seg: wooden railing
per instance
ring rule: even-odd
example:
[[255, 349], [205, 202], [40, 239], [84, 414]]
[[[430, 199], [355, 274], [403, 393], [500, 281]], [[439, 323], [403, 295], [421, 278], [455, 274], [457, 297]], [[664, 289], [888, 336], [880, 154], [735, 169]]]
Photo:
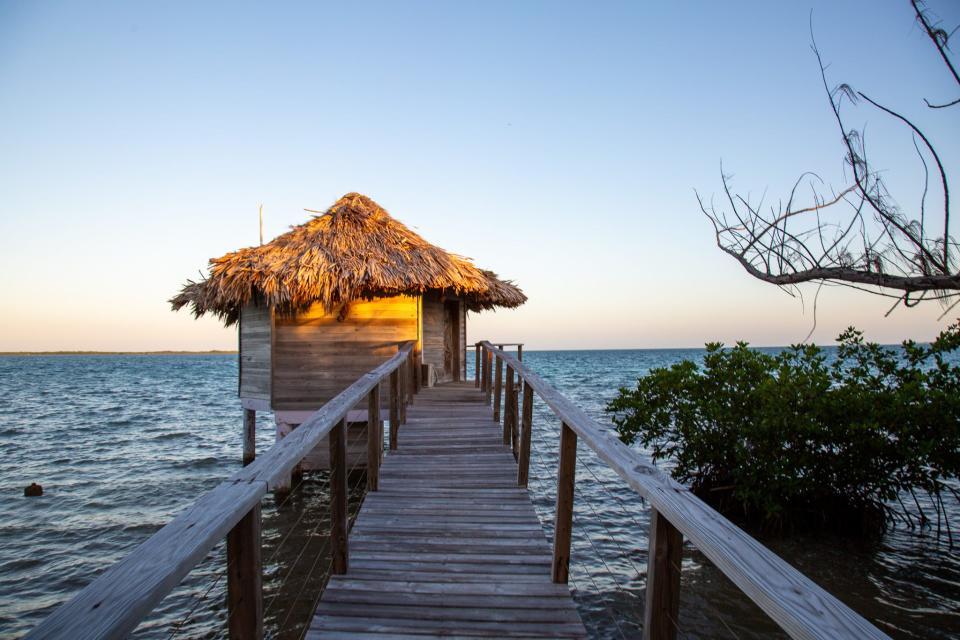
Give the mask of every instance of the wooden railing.
[[227, 542], [228, 613], [230, 638], [262, 638], [263, 626], [260, 500], [270, 490], [287, 486], [290, 473], [313, 448], [329, 433], [331, 505], [331, 571], [337, 574], [345, 574], [348, 564], [347, 531], [346, 441], [347, 413], [366, 398], [368, 409], [368, 490], [378, 490], [382, 438], [378, 426], [380, 418], [380, 383], [389, 377], [390, 448], [396, 448], [398, 426], [403, 422], [406, 408], [418, 386], [414, 342], [400, 344], [397, 354], [353, 383], [257, 459], [206, 494], [55, 611], [26, 637], [74, 639], [123, 637], [133, 631], [143, 618], [226, 536]]
[[[514, 443], [518, 456], [518, 485], [527, 486], [530, 459], [533, 394], [537, 394], [561, 421], [552, 577], [555, 582], [566, 583], [569, 569], [577, 443], [581, 440], [634, 490], [651, 504], [644, 638], [675, 638], [680, 586], [680, 563], [684, 536], [718, 567], [735, 585], [793, 638], [814, 639], [863, 638], [888, 638], [885, 634], [746, 533], [620, 441], [609, 428], [594, 420], [520, 361], [487, 341], [478, 342], [478, 382], [489, 403], [492, 397], [495, 418], [499, 420], [501, 397], [505, 395], [504, 444]], [[523, 407], [518, 411], [519, 393], [515, 390], [514, 375], [522, 386]]]

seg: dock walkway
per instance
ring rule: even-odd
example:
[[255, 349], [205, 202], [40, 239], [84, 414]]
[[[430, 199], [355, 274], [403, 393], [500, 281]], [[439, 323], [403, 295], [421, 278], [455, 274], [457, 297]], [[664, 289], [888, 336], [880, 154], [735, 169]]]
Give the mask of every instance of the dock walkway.
[[552, 552], [525, 488], [517, 487], [517, 466], [510, 449], [502, 444], [502, 430], [480, 390], [472, 382], [447, 384], [423, 389], [407, 412], [407, 422], [399, 429], [398, 448], [383, 458], [379, 491], [368, 493], [349, 536], [349, 568], [345, 575], [331, 577], [310, 626], [307, 638], [450, 637], [506, 637], [583, 638], [587, 635], [566, 585], [551, 582]]

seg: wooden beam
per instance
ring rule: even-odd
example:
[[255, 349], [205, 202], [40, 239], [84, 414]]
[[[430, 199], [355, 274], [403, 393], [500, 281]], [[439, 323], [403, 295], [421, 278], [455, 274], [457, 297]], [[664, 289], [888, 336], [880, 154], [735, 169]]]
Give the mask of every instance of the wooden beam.
[[412, 355], [414, 368], [413, 373], [413, 390], [411, 394], [411, 404], [412, 402], [412, 395], [420, 392], [422, 388], [422, 359], [420, 351], [416, 350]]
[[478, 343], [475, 347], [475, 387], [481, 387], [481, 348]]
[[347, 495], [347, 474], [346, 451], [347, 425], [345, 417], [329, 432], [330, 476], [330, 521], [331, 573], [337, 575], [346, 574], [348, 568]]
[[533, 388], [524, 381], [523, 384], [523, 397], [522, 416], [520, 430], [520, 439], [518, 463], [518, 474], [517, 478], [518, 486], [524, 487], [528, 486], [530, 456], [531, 452], [531, 438], [533, 403]]
[[380, 428], [380, 388], [377, 384], [371, 390], [368, 396], [367, 427], [367, 490], [372, 491], [377, 491], [379, 487], [379, 477], [380, 459], [382, 447], [382, 432]]
[[517, 359], [522, 362], [523, 348], [523, 344], [518, 344], [517, 347]]
[[229, 637], [233, 640], [260, 640], [263, 636], [262, 557], [261, 526], [261, 508], [258, 502], [227, 534], [227, 564]]
[[409, 374], [410, 361], [408, 357], [401, 366], [399, 370], [399, 420], [398, 425], [406, 424], [407, 388], [410, 383]]
[[655, 509], [651, 509], [646, 593], [645, 620], [643, 635], [645, 640], [675, 640], [677, 633], [676, 620], [678, 619], [683, 538], [681, 533], [664, 517]]
[[243, 456], [242, 461], [245, 466], [254, 460], [256, 456], [256, 411], [251, 409], [244, 409], [243, 426]]
[[498, 354], [496, 357], [496, 367], [494, 397], [493, 420], [499, 422], [501, 413], [502, 392], [503, 380], [503, 361]]
[[399, 369], [395, 369], [390, 375], [389, 419], [390, 423], [389, 430], [389, 450], [397, 450], [397, 442], [400, 419], [400, 393], [399, 384], [400, 374]]
[[485, 357], [484, 359], [486, 371], [485, 378], [485, 392], [486, 394], [485, 399], [488, 406], [489, 406], [492, 400], [493, 391], [492, 386], [492, 351], [489, 349], [485, 349]]
[[511, 411], [512, 407], [511, 397], [513, 396], [514, 383], [513, 382], [513, 371], [508, 365], [506, 369], [505, 400], [506, 404], [505, 406], [503, 426], [503, 443], [506, 447], [511, 445], [512, 433], [513, 428], [512, 423], [514, 416]]
[[[410, 406], [414, 404], [414, 398], [415, 394], [420, 392], [421, 388], [421, 383], [422, 369], [419, 358], [412, 360], [409, 357], [407, 361], [408, 370], [411, 374], [412, 378], [408, 387], [407, 402]], [[406, 422], [406, 418], [404, 416], [404, 422]]]
[[572, 527], [577, 438], [577, 434], [564, 422], [561, 429], [558, 469], [558, 481], [556, 506], [552, 574], [553, 583], [568, 583]]

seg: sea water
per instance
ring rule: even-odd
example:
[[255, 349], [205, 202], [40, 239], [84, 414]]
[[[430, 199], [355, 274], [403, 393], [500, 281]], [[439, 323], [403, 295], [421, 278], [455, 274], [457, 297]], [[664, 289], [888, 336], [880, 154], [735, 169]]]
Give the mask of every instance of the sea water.
[[[242, 419], [237, 398], [237, 357], [228, 355], [177, 356], [76, 356], [0, 357], [0, 638], [22, 635], [113, 563], [117, 562], [194, 500], [240, 468]], [[895, 638], [948, 638], [960, 635], [960, 547], [951, 548], [945, 536], [913, 531], [901, 525], [870, 544], [829, 536], [762, 537], [763, 542], [804, 573]], [[595, 637], [638, 637], [643, 609], [649, 507], [584, 446], [579, 447], [570, 586], [585, 622]], [[327, 474], [310, 473], [286, 501], [263, 500], [263, 540], [265, 621], [268, 638], [300, 638], [327, 575]], [[620, 386], [629, 386], [650, 368], [704, 355], [702, 350], [624, 350], [620, 351], [527, 351], [523, 361], [604, 425], [610, 422], [603, 409]], [[684, 550], [679, 621], [682, 638], [768, 638], [779, 629], [705, 558], [688, 545]], [[135, 637], [226, 637], [224, 546], [221, 542], [137, 629]], [[535, 403], [530, 493], [548, 536], [552, 536], [559, 422], [542, 403]], [[274, 443], [272, 415], [258, 412], [258, 452]], [[353, 509], [362, 497], [363, 473], [350, 474]], [[41, 498], [23, 498], [23, 488], [34, 481], [45, 487]], [[960, 521], [956, 501], [946, 502], [955, 523]]]

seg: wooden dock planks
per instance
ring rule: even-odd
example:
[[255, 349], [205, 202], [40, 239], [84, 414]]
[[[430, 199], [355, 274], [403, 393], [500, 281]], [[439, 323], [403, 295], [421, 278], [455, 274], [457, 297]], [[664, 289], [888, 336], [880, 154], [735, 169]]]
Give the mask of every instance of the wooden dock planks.
[[501, 637], [583, 638], [587, 635], [566, 585], [551, 582], [551, 551], [525, 488], [517, 488], [517, 467], [509, 448], [502, 445], [502, 434], [481, 391], [471, 381], [424, 388], [408, 411], [408, 422], [399, 429], [398, 448], [385, 457], [381, 470], [380, 491], [368, 493], [349, 537], [349, 570], [344, 576], [331, 576], [306, 638]]

